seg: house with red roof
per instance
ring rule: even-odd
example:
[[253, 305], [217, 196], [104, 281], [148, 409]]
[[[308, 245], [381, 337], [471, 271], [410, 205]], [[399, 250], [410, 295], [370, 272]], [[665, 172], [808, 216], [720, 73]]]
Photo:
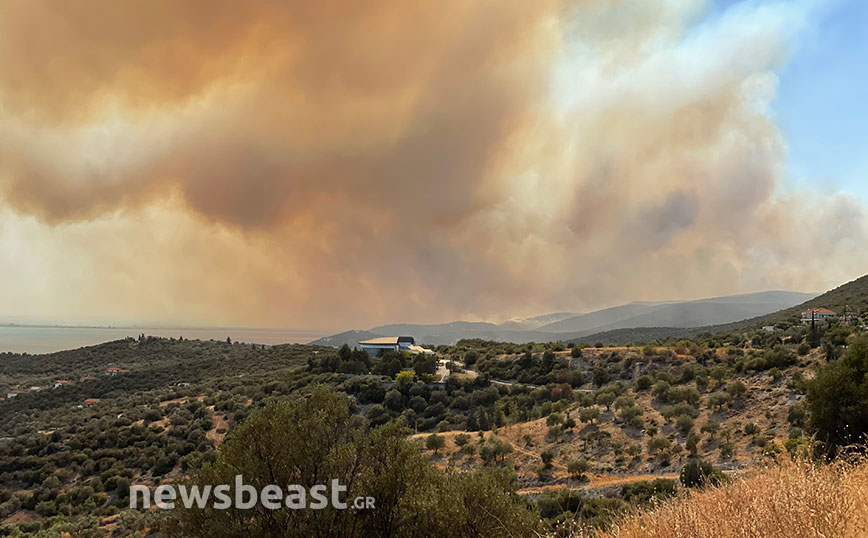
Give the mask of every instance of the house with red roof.
[[801, 318], [804, 323], [809, 323], [812, 321], [822, 321], [837, 317], [837, 313], [827, 308], [819, 307], [821, 308], [813, 308], [806, 310], [801, 313]]

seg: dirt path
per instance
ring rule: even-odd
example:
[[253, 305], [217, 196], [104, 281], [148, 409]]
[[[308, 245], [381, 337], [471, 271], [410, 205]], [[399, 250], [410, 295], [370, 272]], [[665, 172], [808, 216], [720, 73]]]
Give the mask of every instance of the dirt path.
[[[226, 429], [228, 429], [228, 420], [226, 416], [214, 412], [213, 406], [208, 407], [212, 414], [213, 427], [206, 433], [206, 438], [214, 442], [215, 446], [219, 446], [222, 442], [226, 434]], [[218, 432], [217, 429], [223, 429], [223, 432]]]
[[[679, 473], [672, 472], [663, 474], [620, 475], [604, 474], [597, 475], [589, 474], [590, 481], [577, 486], [569, 486], [566, 484], [555, 484], [547, 486], [538, 486], [521, 489], [516, 492], [524, 495], [538, 495], [545, 491], [560, 490], [568, 487], [573, 490], [579, 490], [579, 491], [596, 489], [611, 486], [615, 486], [658, 479], [679, 480]], [[743, 474], [746, 470], [724, 470], [723, 472], [728, 476], [733, 477]]]
[[618, 485], [621, 485], [658, 479], [664, 479], [677, 480], [679, 477], [678, 473], [667, 473], [665, 474], [659, 474], [625, 475], [627, 476], [605, 474], [601, 475], [589, 475], [590, 481], [577, 486], [570, 487], [566, 484], [558, 484], [547, 486], [537, 486], [518, 490], [518, 493], [523, 495], [534, 494], [539, 494], [545, 491], [558, 490], [568, 488], [575, 490], [586, 490]]

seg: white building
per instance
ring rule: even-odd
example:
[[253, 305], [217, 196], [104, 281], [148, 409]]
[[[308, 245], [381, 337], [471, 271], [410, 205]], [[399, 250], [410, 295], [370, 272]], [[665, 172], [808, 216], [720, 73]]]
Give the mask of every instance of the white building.
[[837, 313], [826, 308], [814, 308], [806, 310], [801, 313], [801, 318], [804, 323], [808, 323], [812, 321], [823, 321], [832, 318], [837, 317]]
[[427, 349], [416, 345], [415, 340], [412, 336], [395, 336], [391, 337], [381, 337], [359, 342], [359, 347], [370, 355], [376, 356], [385, 351], [406, 351], [413, 354], [424, 353], [433, 353], [433, 351]]

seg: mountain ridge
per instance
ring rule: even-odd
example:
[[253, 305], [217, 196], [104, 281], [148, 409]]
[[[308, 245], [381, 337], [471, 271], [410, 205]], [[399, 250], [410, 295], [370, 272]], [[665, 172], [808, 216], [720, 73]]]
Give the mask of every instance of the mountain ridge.
[[687, 328], [669, 327], [643, 327], [615, 329], [577, 337], [566, 341], [574, 343], [590, 343], [601, 342], [607, 344], [623, 344], [664, 340], [668, 338], [691, 338], [703, 333], [715, 334], [788, 322], [793, 323], [798, 322], [799, 314], [806, 309], [824, 307], [843, 314], [845, 308], [856, 314], [868, 313], [868, 275], [864, 275], [797, 305], [759, 316], [730, 323]]
[[[553, 313], [522, 319], [531, 322], [527, 324], [505, 322], [501, 323], [458, 321], [440, 324], [421, 324], [399, 323], [381, 325], [365, 330], [347, 331], [315, 340], [310, 344], [333, 346], [350, 345], [357, 346], [359, 341], [380, 336], [402, 334], [413, 335], [419, 343], [429, 345], [450, 345], [467, 338], [519, 343], [557, 341], [569, 341], [627, 328], [661, 328], [670, 323], [677, 323], [671, 330], [710, 325], [723, 322], [735, 322], [780, 310], [802, 302], [814, 294], [774, 290], [770, 291], [709, 298], [687, 301], [635, 302], [568, 317], [568, 312]], [[533, 329], [512, 328], [532, 325], [548, 318], [563, 318]]]

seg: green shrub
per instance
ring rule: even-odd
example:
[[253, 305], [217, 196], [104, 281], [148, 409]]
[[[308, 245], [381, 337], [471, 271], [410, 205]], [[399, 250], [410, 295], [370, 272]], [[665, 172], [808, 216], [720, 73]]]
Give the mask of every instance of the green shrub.
[[679, 478], [683, 486], [693, 488], [719, 484], [723, 480], [723, 475], [721, 471], [713, 467], [711, 463], [706, 462], [697, 458], [691, 458], [681, 469]]

